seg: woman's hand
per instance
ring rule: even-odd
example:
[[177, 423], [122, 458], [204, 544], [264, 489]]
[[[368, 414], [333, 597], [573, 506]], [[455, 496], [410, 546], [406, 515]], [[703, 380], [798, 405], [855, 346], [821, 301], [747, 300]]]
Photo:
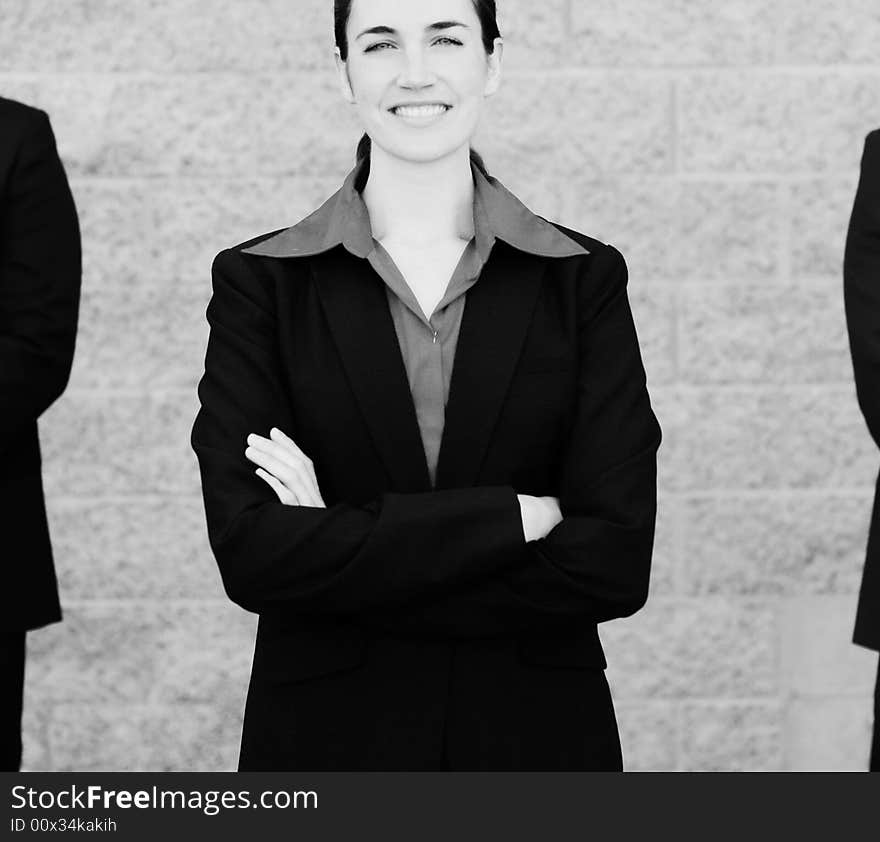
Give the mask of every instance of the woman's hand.
[[523, 527], [526, 542], [532, 541], [545, 537], [563, 518], [557, 497], [549, 496], [538, 497], [518, 494], [517, 497], [520, 504]]
[[287, 505], [298, 505], [318, 507], [326, 507], [321, 496], [312, 462], [294, 441], [277, 428], [272, 428], [269, 439], [252, 433], [247, 438], [246, 458], [259, 466], [255, 472], [273, 488], [281, 502]]

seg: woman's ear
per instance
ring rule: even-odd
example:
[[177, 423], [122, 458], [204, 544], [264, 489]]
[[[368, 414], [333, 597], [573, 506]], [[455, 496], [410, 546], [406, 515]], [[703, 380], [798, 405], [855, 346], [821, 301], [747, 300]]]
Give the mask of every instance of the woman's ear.
[[344, 98], [351, 104], [355, 104], [355, 99], [348, 75], [347, 62], [342, 59], [339, 47], [334, 47], [334, 57], [341, 91]]
[[487, 56], [488, 73], [484, 93], [485, 96], [489, 96], [495, 93], [498, 89], [500, 84], [503, 50], [503, 39], [497, 36], [494, 40], [494, 48], [493, 53]]

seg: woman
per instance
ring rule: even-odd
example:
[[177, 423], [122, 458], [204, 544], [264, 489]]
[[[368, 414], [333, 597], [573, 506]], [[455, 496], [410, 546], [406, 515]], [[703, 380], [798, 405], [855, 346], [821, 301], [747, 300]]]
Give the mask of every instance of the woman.
[[623, 762], [596, 623], [635, 612], [646, 600], [654, 529], [659, 428], [651, 409], [627, 296], [625, 262], [615, 248], [534, 215], [490, 175], [470, 145], [485, 100], [499, 86], [502, 46], [492, 0], [358, 0], [336, 3], [336, 60], [343, 94], [357, 109], [367, 132], [357, 163], [338, 192], [303, 222], [221, 252], [214, 262], [209, 343], [192, 441], [200, 463], [210, 539], [228, 595], [260, 616], [242, 738], [239, 770], [619, 770]]

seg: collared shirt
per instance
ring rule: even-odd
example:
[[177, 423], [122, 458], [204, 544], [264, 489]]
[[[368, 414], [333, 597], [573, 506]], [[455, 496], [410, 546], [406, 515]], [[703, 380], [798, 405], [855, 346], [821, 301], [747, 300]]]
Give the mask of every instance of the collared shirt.
[[369, 173], [369, 158], [361, 158], [336, 193], [305, 219], [246, 252], [282, 257], [315, 255], [341, 244], [352, 254], [368, 261], [385, 283], [385, 291], [407, 374], [420, 431], [432, 486], [436, 484], [436, 473], [456, 346], [468, 289], [477, 282], [497, 238], [521, 250], [542, 256], [565, 257], [588, 253], [586, 249], [527, 208], [495, 178], [486, 174], [471, 160], [474, 187], [473, 232], [450, 279], [444, 294], [431, 315], [425, 314], [392, 257], [374, 237], [366, 203], [361, 195]]

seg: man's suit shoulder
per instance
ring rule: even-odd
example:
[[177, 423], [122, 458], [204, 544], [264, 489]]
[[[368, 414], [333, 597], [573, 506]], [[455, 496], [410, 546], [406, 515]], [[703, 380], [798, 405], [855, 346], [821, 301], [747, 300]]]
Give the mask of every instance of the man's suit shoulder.
[[874, 164], [880, 161], [880, 127], [870, 132], [866, 137], [864, 147], [864, 152], [863, 156], [865, 161], [869, 161]]
[[32, 157], [42, 158], [55, 153], [54, 137], [48, 116], [43, 110], [17, 101], [0, 97], [0, 124], [4, 128], [0, 133], [0, 197], [5, 195], [17, 166], [25, 153]]
[[47, 113], [41, 109], [13, 100], [0, 97], [0, 123], [4, 128], [2, 135], [4, 139], [4, 145], [17, 145], [34, 133], [45, 129], [49, 122]]

